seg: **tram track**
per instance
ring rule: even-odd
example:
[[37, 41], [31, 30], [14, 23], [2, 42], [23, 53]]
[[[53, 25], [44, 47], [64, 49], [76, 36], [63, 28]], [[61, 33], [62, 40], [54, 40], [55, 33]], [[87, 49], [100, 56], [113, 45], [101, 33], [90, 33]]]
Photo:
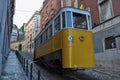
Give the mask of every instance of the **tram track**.
[[[87, 74], [85, 74], [83, 70], [82, 70], [78, 72], [78, 70], [68, 70], [54, 69], [49, 69], [42, 66], [41, 67], [43, 68], [49, 72], [49, 73], [56, 74], [59, 76], [60, 76], [64, 79], [62, 80], [100, 80], [96, 78], [94, 78], [94, 76], [91, 76]], [[39, 64], [39, 66], [40, 66], [40, 65]]]
[[82, 72], [76, 72], [78, 71], [75, 72], [63, 73], [63, 77], [65, 77], [69, 79], [70, 80], [100, 80], [96, 78], [95, 78], [92, 76], [86, 74]]

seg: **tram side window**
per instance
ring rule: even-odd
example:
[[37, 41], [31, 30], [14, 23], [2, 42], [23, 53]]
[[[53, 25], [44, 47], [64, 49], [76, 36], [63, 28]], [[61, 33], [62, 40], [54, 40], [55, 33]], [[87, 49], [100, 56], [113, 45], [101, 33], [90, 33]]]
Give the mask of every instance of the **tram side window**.
[[50, 25], [48, 29], [48, 37], [51, 38], [52, 36], [52, 25]]
[[63, 12], [62, 15], [62, 27], [65, 28], [66, 27], [65, 24], [65, 12]]
[[39, 36], [38, 38], [38, 48], [39, 46]]
[[42, 45], [42, 35], [40, 36], [41, 40], [40, 38], [40, 42]]
[[88, 28], [87, 29], [87, 24], [86, 15], [75, 13], [73, 13], [73, 22], [74, 28], [85, 29], [87, 30]]
[[48, 40], [48, 29], [46, 29], [45, 34], [45, 40]]
[[48, 40], [48, 27], [46, 30], [46, 40]]
[[40, 39], [41, 41], [40, 35], [38, 40], [39, 42], [39, 47], [41, 44]]
[[59, 16], [55, 19], [54, 24], [54, 33], [57, 33], [60, 29], [60, 16]]
[[42, 39], [42, 43], [46, 42], [45, 41], [45, 32], [43, 32], [42, 37], [43, 41]]

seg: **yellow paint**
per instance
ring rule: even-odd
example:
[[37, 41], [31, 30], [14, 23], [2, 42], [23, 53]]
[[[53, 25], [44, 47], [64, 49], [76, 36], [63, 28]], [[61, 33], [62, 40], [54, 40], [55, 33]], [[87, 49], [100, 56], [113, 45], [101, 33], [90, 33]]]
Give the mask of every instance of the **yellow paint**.
[[[58, 33], [53, 37], [49, 40], [43, 45], [39, 48], [37, 48], [36, 53], [36, 58], [38, 58], [42, 56], [53, 52], [61, 49], [62, 51], [62, 64], [63, 68], [90, 68], [95, 67], [94, 56], [94, 49], [93, 45], [92, 32], [83, 30], [71, 29], [64, 29]], [[84, 36], [85, 39], [82, 41], [80, 40], [80, 36]], [[72, 36], [72, 41], [69, 40], [69, 36]]]

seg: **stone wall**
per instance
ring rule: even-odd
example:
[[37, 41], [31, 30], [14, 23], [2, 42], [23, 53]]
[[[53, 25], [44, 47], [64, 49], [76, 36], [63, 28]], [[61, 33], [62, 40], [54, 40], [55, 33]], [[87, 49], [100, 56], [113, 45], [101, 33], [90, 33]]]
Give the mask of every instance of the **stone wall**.
[[[120, 70], [120, 37], [117, 37], [115, 38], [116, 48], [109, 49], [105, 49], [105, 38], [111, 36], [116, 36], [120, 35], [120, 21], [119, 23], [115, 23], [119, 21], [120, 17], [119, 16], [109, 21], [98, 26], [100, 28], [97, 28], [93, 30], [94, 34], [94, 43], [95, 55], [96, 63], [96, 67], [101, 67], [99, 66], [112, 69], [117, 69], [119, 68]], [[117, 19], [118, 21], [116, 21]], [[106, 27], [107, 26], [109, 27]]]

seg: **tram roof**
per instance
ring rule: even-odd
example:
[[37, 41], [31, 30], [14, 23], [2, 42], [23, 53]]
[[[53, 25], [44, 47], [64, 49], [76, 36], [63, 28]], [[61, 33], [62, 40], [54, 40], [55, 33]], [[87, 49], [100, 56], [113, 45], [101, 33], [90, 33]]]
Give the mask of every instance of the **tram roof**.
[[75, 12], [83, 14], [90, 15], [90, 12], [87, 10], [77, 8], [71, 7], [64, 7], [60, 9], [57, 14], [61, 13], [62, 12], [68, 11]]

